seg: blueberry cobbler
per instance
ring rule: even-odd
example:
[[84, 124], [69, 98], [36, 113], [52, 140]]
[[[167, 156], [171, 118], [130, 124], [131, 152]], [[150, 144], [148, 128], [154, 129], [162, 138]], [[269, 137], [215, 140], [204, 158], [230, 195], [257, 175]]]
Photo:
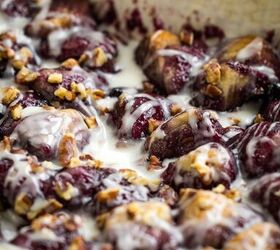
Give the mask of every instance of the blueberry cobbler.
[[105, 11], [100, 11], [100, 3], [83, 0], [1, 0], [0, 66], [0, 249], [23, 250], [257, 250], [280, 250], [280, 65], [279, 52], [263, 37], [250, 34], [232, 39], [227, 38], [219, 28], [209, 26], [203, 30], [196, 30], [189, 24], [184, 25], [178, 34], [164, 28], [147, 33], [138, 19], [127, 20], [128, 28], [137, 25], [143, 32], [141, 40], [128, 39], [106, 23], [113, 20], [115, 13], [111, 1], [104, 5]]

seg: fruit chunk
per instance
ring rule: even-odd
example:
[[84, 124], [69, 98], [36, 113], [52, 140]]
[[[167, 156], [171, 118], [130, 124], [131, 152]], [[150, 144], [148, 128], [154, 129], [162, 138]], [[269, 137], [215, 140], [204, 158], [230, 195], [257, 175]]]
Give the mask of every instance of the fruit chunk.
[[259, 179], [255, 185], [254, 185], [250, 194], [250, 198], [251, 197], [253, 201], [257, 202], [264, 208], [269, 211], [274, 218], [279, 224], [280, 222], [280, 213], [279, 215], [280, 207], [280, 198], [279, 194], [280, 188], [280, 174], [278, 173], [274, 173], [272, 174], [268, 174]]
[[249, 36], [233, 40], [228, 44], [224, 46], [218, 54], [203, 67], [203, 71], [194, 84], [194, 89], [200, 92], [192, 99], [192, 104], [221, 111], [232, 110], [241, 105], [245, 102], [255, 97], [258, 97], [267, 94], [269, 89], [272, 84], [278, 82], [280, 74], [279, 68], [280, 64], [279, 59], [269, 44], [263, 39], [259, 37]]
[[237, 168], [235, 160], [232, 154], [228, 149], [217, 143], [210, 143], [203, 145], [192, 151], [182, 156], [174, 163], [170, 163], [168, 167], [162, 175], [163, 180], [168, 183], [172, 182], [172, 184], [177, 190], [188, 187], [191, 188], [201, 188], [208, 189], [212, 188], [221, 184], [228, 188], [230, 184], [235, 178], [237, 174]]
[[280, 228], [275, 225], [271, 223], [259, 223], [254, 225], [248, 229], [238, 234], [229, 240], [225, 245], [223, 249], [226, 250], [234, 250], [238, 249], [241, 250], [256, 249], [270, 250], [275, 249], [275, 250], [280, 248]]
[[246, 206], [240, 203], [234, 201], [221, 194], [217, 194], [211, 191], [198, 190], [194, 189], [181, 189], [181, 196], [179, 202], [179, 213], [178, 222], [181, 226], [185, 244], [186, 247], [193, 248], [200, 246], [210, 246], [221, 249], [225, 242], [235, 234], [250, 226], [254, 223], [261, 222], [262, 218]]
[[[69, 153], [71, 157], [77, 156], [76, 150], [80, 149], [87, 144], [88, 136], [89, 133], [88, 128], [81, 115], [78, 111], [69, 109], [67, 110], [44, 110], [26, 117], [19, 121], [19, 122], [10, 136], [13, 145], [17, 145], [26, 150], [31, 154], [33, 154], [43, 160], [47, 160], [59, 158], [65, 153]], [[73, 142], [71, 145], [71, 150], [64, 152], [61, 147], [67, 146], [66, 144], [62, 144], [66, 135], [71, 135], [73, 138]]]
[[192, 108], [178, 114], [161, 124], [151, 135], [146, 142], [146, 147], [150, 155], [154, 155], [161, 159], [181, 156], [208, 142], [215, 142], [225, 144], [229, 143], [232, 138], [230, 139], [224, 136], [228, 131], [222, 127], [218, 120], [218, 116], [215, 112]]
[[176, 35], [163, 30], [160, 30], [142, 41], [136, 51], [136, 60], [143, 69], [150, 81], [162, 91], [167, 94], [171, 94], [178, 93], [184, 86], [188, 84], [197, 73], [199, 69], [207, 58], [205, 54], [201, 50], [191, 47], [181, 46], [179, 39]]
[[166, 99], [158, 97], [154, 97], [150, 95], [146, 94], [130, 94], [124, 93], [119, 96], [117, 101], [111, 114], [112, 120], [118, 131], [117, 133], [119, 137], [124, 138], [128, 138], [139, 139], [146, 136], [150, 133], [163, 121], [170, 117], [171, 113], [172, 102]]
[[279, 143], [280, 129], [280, 123], [278, 122], [270, 123], [272, 122], [260, 122], [262, 123], [255, 124], [245, 130], [244, 134], [243, 134], [238, 146], [238, 150], [242, 169], [248, 177], [252, 177], [261, 176], [266, 173], [274, 172], [279, 170], [280, 164], [278, 154]]
[[[145, 250], [152, 249], [150, 250], [163, 249], [175, 249], [181, 236], [172, 224], [171, 210], [166, 204], [155, 201], [151, 201], [149, 202], [133, 202], [127, 205], [120, 206], [114, 209], [111, 213], [106, 215], [105, 219], [101, 217], [104, 238], [115, 245], [116, 249], [120, 250], [127, 248], [134, 250], [141, 249]], [[126, 235], [125, 241], [122, 236]]]

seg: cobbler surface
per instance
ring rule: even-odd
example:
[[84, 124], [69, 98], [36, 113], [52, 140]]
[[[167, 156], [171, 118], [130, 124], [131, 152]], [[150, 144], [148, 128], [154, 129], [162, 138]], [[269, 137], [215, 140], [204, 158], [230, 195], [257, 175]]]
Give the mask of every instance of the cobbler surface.
[[263, 37], [252, 35], [228, 39], [218, 27], [208, 26], [202, 31], [196, 30], [189, 25], [184, 25], [178, 34], [165, 29], [158, 23], [157, 30], [149, 34], [141, 22], [140, 12], [134, 11], [132, 19], [127, 20], [128, 31], [137, 27], [142, 35], [140, 40], [129, 39], [102, 22], [114, 21], [115, 14], [111, 0], [101, 8], [99, 3], [82, 0], [39, 0], [35, 1], [1, 0], [0, 49], [0, 249], [59, 250], [188, 250], [280, 250], [280, 104], [279, 93], [280, 65], [279, 52]]

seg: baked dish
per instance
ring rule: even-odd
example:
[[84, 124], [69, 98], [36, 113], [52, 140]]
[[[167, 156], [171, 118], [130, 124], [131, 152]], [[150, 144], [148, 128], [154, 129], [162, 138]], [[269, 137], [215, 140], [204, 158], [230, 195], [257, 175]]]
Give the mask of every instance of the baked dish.
[[0, 249], [57, 250], [182, 250], [186, 249], [209, 250], [280, 250], [280, 103], [279, 94], [280, 64], [279, 53], [266, 38], [252, 35], [228, 39], [219, 27], [209, 26], [203, 30], [196, 30], [190, 25], [184, 25], [178, 34], [162, 28], [148, 34], [136, 14], [136, 20], [127, 20], [128, 28], [136, 25], [143, 34], [139, 42], [125, 38], [107, 22], [114, 17], [113, 5], [105, 7], [107, 15], [100, 11], [100, 4], [83, 0], [57, 0], [53, 1], [3, 0], [1, 6], [3, 21], [1, 25], [0, 46]]

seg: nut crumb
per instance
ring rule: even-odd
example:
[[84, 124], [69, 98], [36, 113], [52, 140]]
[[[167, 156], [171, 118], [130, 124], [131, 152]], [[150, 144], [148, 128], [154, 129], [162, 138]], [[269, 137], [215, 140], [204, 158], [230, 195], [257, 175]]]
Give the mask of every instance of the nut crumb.
[[49, 75], [47, 81], [49, 82], [47, 83], [54, 84], [58, 84], [62, 83], [63, 79], [63, 75], [59, 73], [53, 73]]
[[100, 67], [104, 65], [108, 60], [108, 58], [104, 50], [100, 47], [93, 49], [93, 62], [95, 66]]
[[20, 93], [20, 92], [17, 88], [13, 87], [10, 87], [4, 90], [4, 95], [2, 99], [2, 103], [5, 105], [8, 105], [18, 98], [18, 97]]
[[98, 201], [103, 203], [109, 201], [113, 200], [118, 196], [119, 192], [119, 188], [108, 188], [108, 189], [98, 192], [97, 196], [96, 196]]
[[148, 129], [149, 133], [151, 133], [156, 130], [158, 126], [159, 126], [161, 122], [153, 118], [150, 118], [148, 121]]
[[93, 128], [97, 127], [98, 125], [96, 119], [97, 118], [93, 116], [91, 117], [87, 117], [86, 116], [85, 121], [87, 125], [90, 129]]
[[78, 154], [78, 148], [77, 143], [75, 137], [71, 134], [65, 134], [61, 140], [60, 145], [59, 143], [58, 154], [59, 155], [58, 157], [59, 161], [62, 166], [67, 167], [70, 163], [72, 158], [77, 156]]
[[67, 69], [71, 69], [78, 65], [79, 65], [77, 61], [78, 60], [76, 60], [72, 58], [66, 60], [60, 65]]
[[21, 105], [19, 104], [15, 105], [14, 107], [12, 107], [11, 111], [11, 115], [13, 119], [14, 120], [19, 120], [21, 118], [21, 114], [23, 109]]
[[75, 93], [71, 93], [73, 92], [67, 90], [67, 89], [63, 87], [59, 87], [56, 91], [55, 89], [54, 95], [60, 98], [60, 99], [70, 101], [74, 101], [76, 97]]
[[179, 36], [182, 43], [189, 46], [193, 44], [194, 38], [194, 34], [193, 32], [184, 30], [185, 31], [180, 32], [180, 35]]
[[216, 85], [216, 84], [220, 82], [221, 76], [221, 67], [217, 60], [216, 59], [212, 59], [211, 61], [204, 66], [205, 73], [206, 75], [206, 79], [208, 83]]
[[154, 155], [153, 154], [150, 158], [149, 164], [148, 166], [148, 170], [153, 170], [161, 168], [161, 161]]
[[174, 115], [178, 114], [178, 113], [182, 112], [183, 109], [177, 104], [173, 104], [175, 103], [171, 104], [170, 110], [171, 108], [171, 114]]
[[25, 67], [24, 67], [17, 73], [16, 78], [16, 82], [20, 84], [24, 84], [33, 82], [34, 81], [39, 77], [39, 73], [38, 72], [34, 72], [30, 70]]

